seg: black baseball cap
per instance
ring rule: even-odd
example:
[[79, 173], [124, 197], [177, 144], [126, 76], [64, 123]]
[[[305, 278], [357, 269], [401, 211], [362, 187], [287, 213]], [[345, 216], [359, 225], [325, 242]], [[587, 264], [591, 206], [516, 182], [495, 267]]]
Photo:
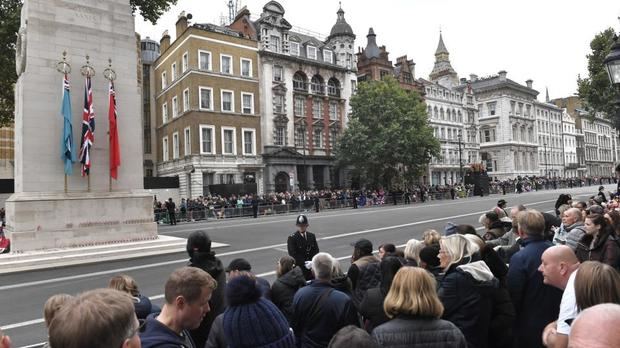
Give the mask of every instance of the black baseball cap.
[[225, 270], [226, 272], [237, 271], [251, 271], [251, 266], [249, 262], [245, 259], [241, 258], [237, 258], [237, 259], [232, 260], [226, 268]]
[[351, 245], [355, 248], [359, 250], [368, 254], [372, 254], [373, 248], [372, 242], [367, 239], [359, 239], [359, 240], [352, 244]]
[[296, 220], [296, 225], [308, 225], [308, 218], [303, 214], [302, 214], [298, 216]]
[[500, 199], [497, 203], [498, 206], [501, 206], [507, 203], [504, 199]]

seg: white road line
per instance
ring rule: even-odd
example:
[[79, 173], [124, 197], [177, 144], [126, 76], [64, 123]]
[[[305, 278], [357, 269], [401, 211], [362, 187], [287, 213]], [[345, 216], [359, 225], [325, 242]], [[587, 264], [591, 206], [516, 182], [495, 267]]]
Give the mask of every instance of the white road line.
[[44, 318], [39, 318], [41, 319], [36, 319], [23, 322], [19, 323], [11, 324], [4, 326], [1, 327], [2, 330], [8, 330], [26, 326], [34, 325], [44, 323]]
[[[170, 265], [187, 262], [186, 258], [182, 259], [128, 267], [96, 272], [82, 274], [49, 279], [22, 283], [2, 286], [0, 286], [0, 291], [15, 289], [32, 286], [36, 286], [54, 283], [100, 276], [104, 275], [115, 274], [138, 270]], [[404, 224], [389, 226], [346, 233], [318, 238], [317, 241], [341, 238], [356, 235], [365, 234], [412, 226], [433, 222], [448, 220], [474, 215], [479, 215], [489, 211], [489, 209], [481, 211], [420, 221]], [[217, 254], [218, 257], [242, 254], [259, 251], [278, 248], [285, 247], [286, 243], [277, 244], [241, 250], [226, 252]], [[544, 203], [555, 202], [555, 199], [529, 203], [528, 206], [543, 204]]]

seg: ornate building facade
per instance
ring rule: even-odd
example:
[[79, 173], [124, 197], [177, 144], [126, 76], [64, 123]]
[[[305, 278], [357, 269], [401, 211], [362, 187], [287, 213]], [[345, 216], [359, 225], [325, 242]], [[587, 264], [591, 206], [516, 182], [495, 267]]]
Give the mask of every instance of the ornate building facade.
[[[538, 146], [538, 160], [539, 166], [538, 171], [538, 175], [550, 177], [565, 177], [564, 173], [565, 163], [565, 147], [563, 141], [562, 116], [563, 110], [555, 105], [548, 102], [541, 102], [535, 101], [534, 106], [536, 117], [536, 123]], [[514, 107], [514, 102], [510, 107]], [[521, 106], [518, 103], [517, 108]]]
[[344, 173], [334, 169], [334, 157], [332, 152], [335, 141], [346, 125], [350, 97], [356, 85], [356, 66], [353, 51], [355, 36], [350, 26], [345, 20], [343, 9], [338, 9], [336, 21], [328, 37], [324, 39], [298, 31], [284, 18], [285, 10], [277, 1], [270, 1], [264, 7], [259, 19], [253, 22], [248, 20], [250, 12], [238, 17], [229, 27], [234, 28], [244, 27], [243, 33], [258, 41], [259, 70], [260, 80], [263, 145], [264, 185], [266, 192], [275, 192], [340, 186], [344, 185]]

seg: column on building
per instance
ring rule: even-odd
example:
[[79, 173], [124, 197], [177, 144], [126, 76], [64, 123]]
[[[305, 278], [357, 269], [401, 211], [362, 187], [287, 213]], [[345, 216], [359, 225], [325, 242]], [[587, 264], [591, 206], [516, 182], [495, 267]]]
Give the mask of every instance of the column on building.
[[308, 190], [309, 189], [314, 189], [314, 184], [313, 167], [312, 165], [308, 165], [305, 167], [306, 173], [306, 178], [307, 182], [306, 182]]

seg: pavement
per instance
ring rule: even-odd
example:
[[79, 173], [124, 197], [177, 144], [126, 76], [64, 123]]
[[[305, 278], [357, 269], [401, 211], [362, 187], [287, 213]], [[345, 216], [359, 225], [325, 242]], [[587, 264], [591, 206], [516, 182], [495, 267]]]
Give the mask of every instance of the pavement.
[[[447, 222], [464, 223], [479, 227], [478, 217], [492, 208], [500, 198], [507, 200], [509, 206], [520, 204], [542, 211], [551, 211], [559, 193], [571, 193], [577, 200], [585, 200], [596, 193], [597, 185], [589, 187], [492, 196], [443, 201], [433, 201], [420, 204], [328, 211], [317, 213], [308, 213], [310, 230], [316, 234], [321, 251], [328, 252], [340, 260], [343, 270], [348, 269], [352, 248], [349, 244], [360, 238], [367, 238], [377, 246], [385, 241], [403, 246], [410, 238], [419, 238], [426, 229], [432, 228], [442, 232]], [[155, 304], [161, 305], [163, 300], [163, 286], [168, 276], [173, 270], [186, 264], [188, 259], [184, 250], [178, 252], [125, 259], [118, 259], [51, 269], [44, 269], [0, 275], [0, 326], [12, 338], [15, 347], [38, 347], [47, 337], [42, 318], [42, 307], [47, 298], [58, 293], [68, 293], [73, 294], [99, 287], [105, 287], [112, 276], [122, 273], [130, 275], [137, 281], [141, 293], [150, 297]], [[184, 239], [193, 231], [199, 229], [205, 230], [214, 241], [228, 245], [217, 249], [216, 253], [225, 265], [236, 257], [244, 257], [252, 263], [254, 273], [272, 282], [275, 278], [276, 261], [286, 253], [286, 237], [295, 231], [295, 217], [288, 215], [244, 219], [212, 221], [172, 226], [159, 226], [159, 235]], [[606, 185], [607, 190], [615, 190], [615, 185]], [[129, 257], [134, 252], [128, 250]]]

